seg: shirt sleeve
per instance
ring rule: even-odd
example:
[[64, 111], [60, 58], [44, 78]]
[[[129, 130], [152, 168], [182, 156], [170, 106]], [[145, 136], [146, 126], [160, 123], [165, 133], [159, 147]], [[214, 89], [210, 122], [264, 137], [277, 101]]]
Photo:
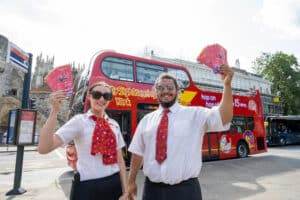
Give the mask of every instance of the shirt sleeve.
[[140, 156], [143, 156], [145, 149], [145, 147], [142, 135], [143, 134], [144, 126], [145, 122], [146, 124], [146, 115], [139, 123], [136, 130], [128, 150], [130, 152], [136, 154]]
[[61, 127], [57, 130], [55, 134], [56, 134], [60, 137], [63, 142], [63, 146], [65, 146], [66, 145], [80, 134], [80, 131], [83, 129], [79, 126], [83, 123], [80, 122], [80, 117], [81, 119], [82, 115], [76, 115], [67, 122]]
[[228, 130], [230, 127], [230, 123], [223, 125], [219, 108], [219, 106], [217, 106], [210, 109], [208, 109], [206, 121], [206, 132], [224, 131]]

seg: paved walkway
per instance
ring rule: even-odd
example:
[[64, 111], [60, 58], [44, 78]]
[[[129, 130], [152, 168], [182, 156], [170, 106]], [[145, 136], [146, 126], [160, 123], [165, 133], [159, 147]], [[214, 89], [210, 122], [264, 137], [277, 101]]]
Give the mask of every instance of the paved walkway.
[[[0, 148], [0, 200], [63, 200], [68, 199], [73, 175], [73, 171], [67, 165], [64, 155], [64, 149], [59, 149], [60, 152], [52, 152], [51, 155], [41, 155], [36, 152], [37, 148], [36, 146], [24, 146], [24, 158], [21, 182], [21, 188], [26, 190], [26, 192], [20, 195], [13, 195], [7, 196], [6, 193], [12, 190], [15, 176], [14, 172], [17, 147], [15, 146], [2, 146]], [[143, 185], [143, 176], [141, 172], [138, 177], [138, 183]], [[30, 158], [28, 155], [34, 156]], [[57, 160], [51, 160], [55, 158]], [[56, 155], [60, 154], [60, 156]], [[32, 158], [37, 157], [39, 158]]]
[[[71, 185], [72, 177], [73, 172], [71, 172], [69, 166], [65, 168], [58, 168], [23, 172], [22, 181], [21, 187], [27, 191], [22, 195], [18, 195], [6, 196], [6, 193], [12, 189], [13, 187], [12, 181], [14, 178], [13, 174], [7, 175], [0, 175], [0, 199], [3, 200], [68, 200]], [[141, 199], [141, 193], [144, 177], [141, 172], [138, 175], [137, 182], [140, 188], [137, 199]]]
[[[199, 178], [201, 184], [203, 196], [205, 200], [263, 200], [267, 199], [278, 200], [286, 199], [291, 200], [298, 200], [300, 195], [299, 185], [300, 185], [300, 169], [300, 146], [289, 146], [285, 148], [275, 148], [268, 153], [250, 157], [245, 159], [235, 159], [209, 162], [205, 162]], [[21, 187], [28, 191], [22, 195], [12, 196], [4, 195], [13, 188], [14, 171], [12, 170], [14, 167], [12, 159], [16, 157], [14, 153], [0, 153], [0, 200], [63, 200], [68, 199], [72, 177], [72, 169], [66, 166], [65, 158], [59, 158], [55, 152], [45, 155], [38, 155], [26, 148], [28, 156], [24, 165]], [[139, 171], [137, 182], [139, 187], [137, 200], [140, 200], [144, 177]], [[5, 168], [6, 164], [10, 166]]]

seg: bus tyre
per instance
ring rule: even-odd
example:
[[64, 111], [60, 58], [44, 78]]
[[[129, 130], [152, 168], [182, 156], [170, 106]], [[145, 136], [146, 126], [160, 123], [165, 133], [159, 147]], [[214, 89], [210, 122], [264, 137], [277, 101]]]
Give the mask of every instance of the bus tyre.
[[280, 144], [281, 146], [285, 146], [286, 145], [286, 141], [285, 138], [281, 138], [280, 140]]
[[238, 141], [237, 148], [237, 157], [240, 158], [244, 158], [248, 156], [248, 148], [246, 143], [241, 141], [239, 143]]

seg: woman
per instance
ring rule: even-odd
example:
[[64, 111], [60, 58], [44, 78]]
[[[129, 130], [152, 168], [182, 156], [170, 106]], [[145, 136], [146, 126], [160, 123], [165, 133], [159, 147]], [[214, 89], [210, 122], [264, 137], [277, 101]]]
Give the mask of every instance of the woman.
[[126, 171], [121, 149], [125, 145], [117, 122], [107, 116], [105, 110], [112, 98], [112, 91], [110, 86], [104, 82], [96, 82], [89, 90], [89, 96], [91, 108], [87, 113], [76, 115], [55, 132], [57, 117], [62, 101], [67, 98], [67, 93], [63, 91], [54, 92], [50, 94], [51, 110], [50, 114], [41, 132], [38, 148], [38, 152], [42, 154], [46, 154], [63, 145], [65, 145], [72, 140], [74, 140], [78, 155], [77, 169], [72, 184], [70, 200], [92, 200], [96, 199], [107, 200], [123, 200], [127, 199], [126, 182]]

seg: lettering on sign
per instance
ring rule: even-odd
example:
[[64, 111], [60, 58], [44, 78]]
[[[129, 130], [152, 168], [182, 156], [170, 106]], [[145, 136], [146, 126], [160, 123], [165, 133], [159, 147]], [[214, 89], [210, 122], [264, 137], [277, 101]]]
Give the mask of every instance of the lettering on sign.
[[217, 100], [216, 96], [210, 95], [201, 94], [201, 99], [205, 101], [205, 107], [209, 108], [219, 105], [219, 101], [218, 103]]
[[131, 102], [129, 98], [127, 98], [115, 97], [116, 105], [118, 106], [127, 107], [131, 107]]
[[216, 101], [216, 96], [208, 95], [201, 94], [201, 99], [202, 99], [206, 101]]
[[240, 99], [234, 99], [233, 105], [234, 107], [238, 107], [239, 109], [239, 107], [243, 108], [247, 108], [247, 103], [240, 102]]
[[155, 99], [153, 91], [148, 89], [144, 90], [140, 90], [135, 88], [120, 86], [116, 87], [113, 87], [112, 90], [115, 101], [117, 106], [127, 107], [131, 107], [132, 105], [131, 101], [129, 97], [136, 97], [147, 98], [151, 98]]
[[130, 97], [130, 96], [146, 98], [153, 98], [154, 100], [154, 93], [153, 91], [148, 89], [144, 90], [140, 90], [135, 88], [120, 86], [116, 87], [113, 87], [113, 95], [115, 96], [119, 96]]
[[205, 106], [208, 108], [209, 108], [219, 105], [219, 103], [215, 102], [205, 102]]

